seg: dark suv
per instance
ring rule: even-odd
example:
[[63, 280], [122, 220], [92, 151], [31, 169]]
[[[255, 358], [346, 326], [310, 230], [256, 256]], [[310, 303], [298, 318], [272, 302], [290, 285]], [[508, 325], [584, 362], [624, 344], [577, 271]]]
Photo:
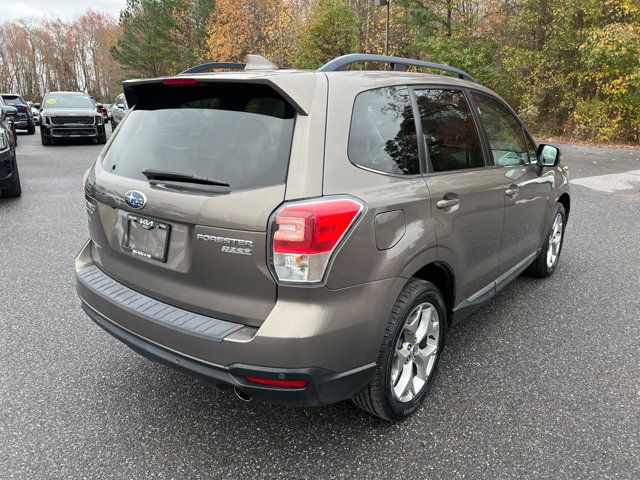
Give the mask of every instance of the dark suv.
[[2, 93], [0, 95], [3, 99], [5, 104], [16, 108], [17, 112], [13, 120], [14, 124], [17, 129], [25, 129], [30, 135], [35, 133], [35, 124], [32, 112], [26, 101], [18, 94]]
[[[279, 70], [262, 57], [250, 56], [242, 72], [210, 73], [229, 64], [204, 64], [175, 77], [127, 81], [124, 90], [130, 111], [83, 181], [91, 237], [76, 259], [77, 287], [85, 312], [102, 328], [143, 355], [226, 389], [234, 389], [238, 397], [301, 405], [321, 405], [351, 398], [362, 408], [385, 419], [399, 420], [416, 411], [434, 378], [450, 324], [459, 322], [526, 270], [539, 278], [551, 275], [557, 266], [570, 207], [569, 185], [558, 147], [536, 144], [511, 108], [497, 94], [475, 82], [466, 72], [447, 66], [393, 57], [350, 54], [332, 61], [316, 71]], [[352, 64], [363, 61], [390, 64], [390, 71], [348, 71]], [[458, 77], [402, 72], [407, 66], [437, 69]]]
[[89, 95], [79, 92], [50, 92], [45, 95], [42, 104], [40, 127], [42, 145], [53, 145], [57, 140], [74, 138], [89, 139], [96, 139], [99, 144], [106, 143], [105, 117], [98, 111], [98, 106]]
[[0, 102], [0, 194], [5, 197], [19, 197], [22, 192], [16, 157], [15, 131], [12, 131], [12, 124], [7, 120], [17, 115], [17, 109], [12, 106], [8, 106]]

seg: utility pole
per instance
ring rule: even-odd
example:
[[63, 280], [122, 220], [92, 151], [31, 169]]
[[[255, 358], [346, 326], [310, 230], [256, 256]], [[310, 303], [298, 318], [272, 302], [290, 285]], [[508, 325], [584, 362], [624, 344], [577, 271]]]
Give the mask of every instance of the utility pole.
[[374, 6], [386, 6], [386, 11], [385, 34], [385, 43], [384, 54], [387, 55], [389, 54], [390, 34], [390, 0], [374, 0]]

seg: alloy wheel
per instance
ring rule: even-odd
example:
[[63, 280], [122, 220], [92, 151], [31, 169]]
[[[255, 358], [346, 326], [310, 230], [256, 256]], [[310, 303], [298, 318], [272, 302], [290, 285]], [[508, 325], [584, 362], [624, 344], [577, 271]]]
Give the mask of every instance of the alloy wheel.
[[562, 215], [558, 213], [555, 218], [549, 239], [546, 258], [547, 268], [553, 268], [557, 262], [560, 251], [563, 232], [563, 222]]
[[395, 350], [391, 373], [391, 385], [395, 398], [402, 402], [410, 401], [420, 394], [427, 384], [434, 368], [439, 350], [439, 340], [441, 333], [439, 317], [437, 310], [431, 303], [426, 302], [417, 306], [412, 310], [405, 323], [398, 339]]

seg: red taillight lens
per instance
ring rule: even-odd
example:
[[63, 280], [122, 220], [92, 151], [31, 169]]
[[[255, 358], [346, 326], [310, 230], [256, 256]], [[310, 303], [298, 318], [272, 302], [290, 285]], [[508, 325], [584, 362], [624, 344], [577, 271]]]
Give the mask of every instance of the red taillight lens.
[[198, 83], [197, 80], [193, 79], [185, 78], [184, 79], [180, 78], [175, 78], [177, 79], [166, 79], [161, 82], [165, 85], [172, 85], [176, 86], [183, 85], [194, 85]]
[[279, 280], [295, 282], [318, 282], [322, 280], [331, 255], [345, 234], [363, 209], [363, 204], [353, 199], [339, 198], [335, 199], [293, 203], [285, 206], [278, 211], [275, 217], [275, 226], [272, 240], [273, 266]]
[[354, 201], [346, 199], [337, 200], [315, 203], [305, 203], [286, 206], [277, 214], [275, 220], [278, 227], [274, 234], [273, 243], [274, 252], [281, 253], [315, 254], [329, 252], [335, 247], [362, 208], [362, 205]]
[[248, 381], [254, 383], [262, 385], [283, 388], [305, 388], [308, 384], [307, 380], [280, 380], [270, 379], [255, 377], [245, 377]]
[[28, 110], [26, 106], [17, 106], [16, 108], [19, 113], [28, 113]]

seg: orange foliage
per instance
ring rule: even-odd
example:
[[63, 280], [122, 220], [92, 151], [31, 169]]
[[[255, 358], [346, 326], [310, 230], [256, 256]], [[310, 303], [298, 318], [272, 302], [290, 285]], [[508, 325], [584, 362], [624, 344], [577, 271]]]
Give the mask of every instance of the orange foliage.
[[210, 19], [208, 32], [209, 36], [207, 43], [210, 57], [212, 60], [242, 62], [247, 54], [253, 53], [265, 56], [280, 66], [286, 66], [295, 46], [297, 35], [294, 18], [294, 10], [292, 4], [287, 0], [218, 0], [214, 11]]

